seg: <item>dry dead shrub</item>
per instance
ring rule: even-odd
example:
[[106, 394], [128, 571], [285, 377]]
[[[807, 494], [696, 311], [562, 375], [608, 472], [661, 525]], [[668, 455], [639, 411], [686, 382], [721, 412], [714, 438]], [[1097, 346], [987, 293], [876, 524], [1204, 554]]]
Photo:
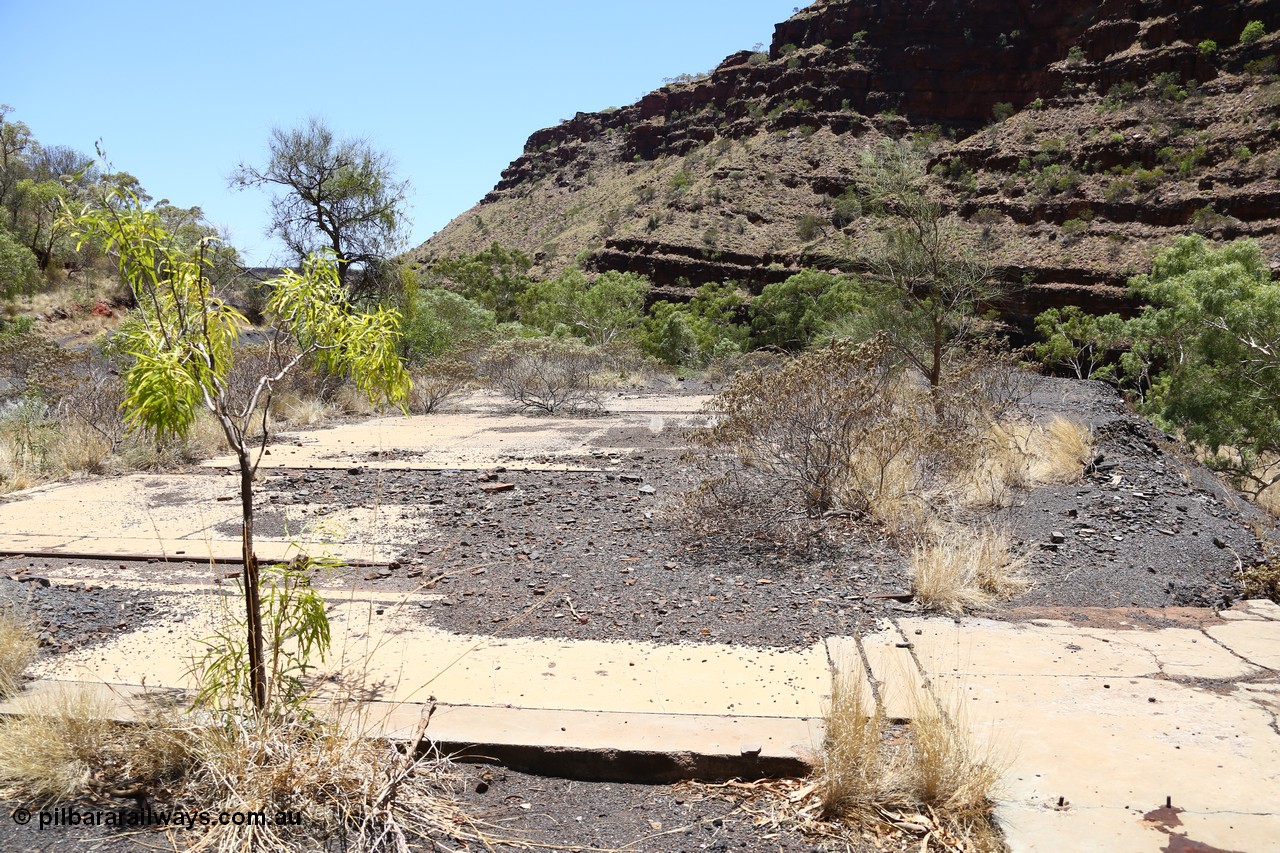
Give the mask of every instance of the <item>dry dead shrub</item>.
[[970, 438], [938, 419], [929, 390], [899, 369], [882, 339], [856, 346], [842, 341], [786, 359], [769, 368], [742, 373], [707, 408], [713, 423], [690, 436], [697, 451], [690, 459], [707, 473], [691, 504], [702, 513], [724, 516], [733, 511], [737, 523], [767, 533], [784, 524], [839, 515], [869, 518], [895, 536], [911, 535], [929, 518], [934, 495], [956, 466], [966, 461]]
[[416, 414], [429, 414], [438, 410], [449, 401], [466, 392], [476, 378], [476, 368], [472, 363], [464, 359], [447, 356], [440, 356], [428, 360], [421, 366], [410, 371], [412, 386], [409, 399], [409, 410]]
[[0, 699], [18, 692], [24, 672], [34, 659], [38, 650], [38, 644], [26, 623], [18, 618], [10, 609], [0, 602]]
[[291, 720], [259, 716], [252, 718], [230, 717], [220, 725], [203, 729], [194, 746], [195, 759], [183, 792], [204, 808], [230, 812], [301, 813], [300, 827], [265, 825], [217, 826], [192, 849], [226, 851], [264, 850], [285, 851], [322, 838], [339, 838], [343, 849], [353, 851], [400, 851], [409, 849], [410, 842], [432, 838], [481, 843], [482, 833], [448, 792], [457, 777], [449, 762], [436, 758], [417, 758], [412, 747], [403, 752], [385, 738], [366, 737], [311, 718]]
[[208, 458], [227, 451], [226, 437], [218, 421], [207, 411], [201, 409], [184, 437], [159, 440], [144, 431], [136, 430], [131, 432], [116, 457], [117, 464], [124, 470], [143, 471], [164, 469]]
[[111, 444], [102, 434], [83, 421], [78, 419], [63, 422], [58, 441], [54, 451], [60, 471], [68, 475], [78, 473], [100, 474], [109, 470], [113, 449]]
[[607, 367], [602, 355], [576, 340], [548, 338], [505, 340], [492, 345], [480, 356], [478, 374], [486, 384], [510, 398], [520, 411], [535, 410], [550, 414], [565, 411], [600, 411], [603, 407], [601, 393], [607, 386], [598, 375]]
[[771, 349], [759, 349], [743, 353], [712, 359], [704, 373], [704, 377], [708, 383], [714, 387], [728, 384], [741, 374], [762, 370], [770, 370], [779, 366], [787, 358], [782, 351]]
[[78, 434], [83, 435], [86, 430], [98, 435], [100, 444], [105, 443], [108, 455], [116, 452], [124, 441], [128, 431], [123, 407], [125, 390], [118, 367], [110, 361], [91, 352], [63, 376], [53, 391], [57, 401], [56, 411], [60, 420], [69, 427], [74, 423], [82, 427]]
[[915, 599], [927, 610], [956, 614], [971, 608], [983, 608], [996, 601], [1010, 598], [1026, 590], [1030, 584], [1020, 574], [1026, 556], [1015, 557], [1011, 555], [1009, 537], [1005, 534], [991, 529], [981, 530], [951, 529], [939, 526], [927, 540], [916, 547], [911, 554], [909, 567]]
[[875, 342], [859, 347], [839, 343], [793, 357], [775, 369], [742, 373], [708, 408], [714, 423], [690, 436], [696, 446], [724, 454], [722, 460], [765, 482], [760, 485], [766, 490], [785, 495], [809, 518], [834, 510], [865, 512], [869, 503], [867, 495], [850, 479], [851, 463], [863, 445], [871, 444], [873, 435], [894, 428], [893, 373], [882, 344]]

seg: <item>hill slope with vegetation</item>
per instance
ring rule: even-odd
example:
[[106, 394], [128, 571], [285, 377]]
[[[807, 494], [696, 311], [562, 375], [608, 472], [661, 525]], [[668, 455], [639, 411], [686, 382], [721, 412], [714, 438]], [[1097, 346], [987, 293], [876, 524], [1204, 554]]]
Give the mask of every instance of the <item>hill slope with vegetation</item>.
[[406, 257], [414, 264], [481, 251], [494, 242], [530, 255], [534, 276], [553, 276], [576, 261], [590, 272], [636, 272], [663, 289], [733, 279], [754, 292], [806, 268], [865, 270], [865, 249], [879, 231], [860, 205], [863, 154], [885, 138], [908, 139], [925, 160], [941, 205], [971, 226], [1002, 279], [1029, 286], [1008, 300], [1005, 313], [1027, 330], [1040, 309], [1078, 302], [1106, 310], [1126, 306], [1125, 280], [1147, 269], [1157, 248], [1192, 230], [1221, 238], [1255, 237], [1270, 257], [1279, 252], [1280, 84], [1275, 63], [1280, 37], [1261, 22], [1280, 20], [1280, 3], [1270, 0], [1225, 3], [1013, 2], [883, 3], [817, 2], [778, 25], [768, 51], [734, 53], [709, 73], [683, 76], [629, 106], [574, 117], [533, 134], [491, 193]]

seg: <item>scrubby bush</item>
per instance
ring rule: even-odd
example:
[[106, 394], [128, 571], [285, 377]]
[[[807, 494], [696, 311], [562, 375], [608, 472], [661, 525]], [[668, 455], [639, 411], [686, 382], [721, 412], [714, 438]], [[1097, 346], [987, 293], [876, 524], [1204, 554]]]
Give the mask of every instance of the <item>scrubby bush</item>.
[[1239, 40], [1240, 44], [1252, 44], [1260, 40], [1266, 33], [1266, 29], [1262, 21], [1258, 20], [1254, 20], [1247, 23], [1242, 32]]
[[429, 414], [441, 408], [445, 403], [466, 391], [476, 379], [476, 366], [465, 359], [447, 356], [440, 356], [424, 361], [409, 371], [413, 385], [408, 400], [410, 411], [416, 414]]
[[[896, 454], [890, 453], [882, 461], [880, 476], [856, 477], [853, 459], [874, 446], [893, 445], [904, 432], [903, 411], [896, 407], [891, 387], [897, 378], [882, 341], [858, 346], [835, 344], [792, 357], [773, 370], [751, 372], [740, 376], [710, 405], [715, 424], [694, 434], [694, 443], [709, 450], [726, 452], [732, 480], [765, 479], [769, 485], [763, 489], [803, 515], [812, 518], [833, 510], [867, 512]], [[709, 484], [711, 490], [725, 484], [745, 502], [758, 498], [761, 488], [743, 489], [725, 482]]]
[[601, 353], [574, 340], [547, 338], [504, 340], [489, 348], [481, 357], [478, 373], [482, 380], [511, 399], [518, 409], [543, 411], [548, 414], [565, 411], [599, 410], [603, 407], [600, 392], [604, 389], [597, 376], [604, 366]]

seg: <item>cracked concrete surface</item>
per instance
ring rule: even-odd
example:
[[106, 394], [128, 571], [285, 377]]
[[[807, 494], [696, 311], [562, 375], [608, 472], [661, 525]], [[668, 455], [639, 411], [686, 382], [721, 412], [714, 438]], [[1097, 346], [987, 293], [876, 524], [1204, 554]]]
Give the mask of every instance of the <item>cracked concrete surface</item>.
[[[335, 649], [321, 678], [327, 694], [359, 697], [370, 730], [408, 736], [434, 703], [430, 733], [441, 741], [546, 771], [624, 776], [642, 767], [659, 777], [797, 768], [821, 746], [832, 668], [871, 673], [888, 717], [911, 720], [922, 702], [936, 702], [963, 725], [978, 744], [991, 744], [1004, 769], [996, 814], [1014, 851], [1058, 851], [1069, 837], [1072, 849], [1119, 851], [1209, 850], [1268, 851], [1280, 840], [1280, 675], [1272, 665], [1280, 635], [1280, 610], [1266, 602], [1248, 602], [1218, 618], [1207, 615], [1205, 628], [1104, 628], [1057, 623], [1007, 623], [982, 619], [903, 618], [863, 637], [833, 637], [806, 649], [784, 650], [724, 646], [519, 639], [448, 635], [420, 620], [402, 595], [328, 591]], [[111, 683], [104, 691], [118, 704], [168, 688], [190, 688], [189, 657], [227, 611], [226, 592], [190, 586], [182, 609], [105, 645], [46, 660], [38, 667], [37, 691], [68, 682]], [[670, 757], [668, 764], [652, 764], [654, 755]]]
[[[832, 667], [868, 673], [888, 717], [910, 720], [922, 703], [940, 703], [1006, 761], [997, 815], [1014, 851], [1279, 850], [1280, 840], [1280, 606], [1251, 601], [1221, 613], [1183, 610], [1162, 629], [1127, 625], [1115, 612], [1091, 625], [1054, 618], [1012, 624], [982, 619], [903, 618], [860, 637], [831, 637], [806, 649], [770, 650], [708, 644], [674, 645], [456, 636], [431, 627], [405, 594], [325, 590], [336, 637], [326, 689], [361, 698], [370, 730], [407, 735], [434, 703], [430, 733], [440, 741], [540, 764], [542, 771], [611, 774], [737, 774], [795, 769], [823, 742], [822, 708], [830, 693]], [[43, 487], [0, 504], [0, 548], [73, 553], [157, 553], [189, 560], [239, 553], [235, 483], [213, 473], [202, 476], [140, 476]], [[414, 418], [380, 422], [374, 447], [410, 455], [410, 461], [370, 457], [369, 426], [317, 431], [269, 458], [279, 465], [460, 467], [516, 464], [511, 447], [522, 447], [524, 467], [610, 464], [609, 454], [619, 449], [613, 419], [543, 420], [494, 416], [433, 419], [430, 430]], [[32, 692], [86, 683], [116, 703], [123, 717], [143, 699], [190, 687], [190, 657], [225, 615], [225, 593], [194, 574], [181, 578], [184, 597], [158, 620], [102, 645], [43, 660]], [[345, 559], [385, 560], [416, 521], [414, 507], [344, 508], [323, 515], [319, 506], [301, 506], [277, 517], [265, 512], [259, 550], [266, 559], [283, 557], [308, 519], [323, 518], [347, 529], [328, 550]], [[91, 564], [63, 568], [57, 582], [85, 581], [135, 590], [178, 589], [176, 576], [132, 577]], [[620, 416], [629, 429], [673, 430], [697, 417], [689, 397], [666, 412], [637, 397]], [[612, 764], [572, 762], [569, 754], [611, 756]], [[664, 765], [624, 759], [658, 754], [675, 756]], [[418, 590], [414, 604], [432, 597]]]
[[[960, 713], [974, 738], [996, 741], [1009, 762], [997, 814], [1014, 851], [1057, 851], [1068, 837], [1073, 849], [1132, 851], [1151, 850], [1275, 850], [1280, 836], [1280, 736], [1275, 725], [1280, 689], [1275, 648], [1280, 639], [1279, 609], [1269, 602], [1250, 602], [1200, 631], [1181, 628], [1117, 630], [1057, 625], [1011, 624], [981, 620], [903, 619], [881, 645], [909, 640], [933, 696]], [[1167, 803], [1176, 811], [1177, 824], [1146, 817]]]

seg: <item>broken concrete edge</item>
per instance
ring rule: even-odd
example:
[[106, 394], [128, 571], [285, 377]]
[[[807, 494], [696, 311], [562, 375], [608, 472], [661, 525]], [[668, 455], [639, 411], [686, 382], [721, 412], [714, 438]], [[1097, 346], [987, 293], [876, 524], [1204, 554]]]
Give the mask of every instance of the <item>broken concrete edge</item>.
[[752, 780], [808, 777], [814, 766], [797, 756], [733, 755], [716, 755], [688, 752], [644, 751], [508, 744], [463, 744], [446, 741], [434, 741], [419, 750], [420, 756], [435, 750], [459, 763], [490, 764], [533, 775], [589, 782], [668, 784], [684, 781], [721, 782], [732, 780]]
[[[0, 549], [0, 557], [47, 559], [66, 559], [114, 562], [141, 562], [192, 563], [212, 565], [244, 565], [243, 555], [230, 556], [206, 555], [198, 557], [187, 555], [143, 554], [109, 554], [63, 550]], [[355, 559], [345, 559], [340, 561], [342, 565], [354, 568], [386, 568], [396, 560], [374, 561]], [[259, 557], [259, 562], [273, 564], [282, 561]]]
[[[744, 742], [736, 753], [725, 747], [725, 738], [713, 734], [707, 739], [714, 747], [704, 752], [690, 746], [690, 734], [714, 728], [716, 723], [750, 729], [753, 724], [765, 724], [764, 744], [775, 739], [766, 730], [792, 740], [803, 728], [805, 739], [813, 740], [811, 718], [761, 717], [713, 717], [709, 715], [641, 712], [606, 712], [502, 706], [451, 705], [435, 702], [374, 702], [364, 703], [363, 715], [381, 715], [377, 721], [363, 719], [357, 736], [384, 739], [405, 751], [417, 743], [417, 757], [442, 757], [458, 763], [498, 765], [522, 773], [581, 781], [647, 784], [669, 784], [681, 781], [721, 782], [733, 779], [800, 778], [811, 775], [816, 765], [816, 751], [803, 746], [787, 747]], [[0, 719], [24, 715], [23, 700], [64, 691], [88, 690], [102, 700], [105, 718], [122, 725], [132, 725], [158, 709], [189, 711], [189, 690], [137, 684], [40, 679], [28, 682], [23, 691], [0, 701]], [[592, 743], [574, 744], [572, 736], [559, 737], [560, 742], [525, 742], [557, 739], [545, 726], [547, 717], [567, 724], [558, 731], [615, 719], [622, 725], [643, 720], [659, 732], [671, 730], [678, 745], [664, 750], [654, 737], [639, 731], [636, 747]], [[479, 725], [463, 725], [441, 732], [443, 722], [434, 716], [480, 716]], [[431, 722], [419, 738], [416, 722], [424, 718]], [[743, 738], [760, 737], [761, 730], [743, 731]], [[318, 709], [332, 706], [332, 702], [320, 700], [311, 704]], [[523, 730], [536, 736], [520, 739], [511, 734]]]

